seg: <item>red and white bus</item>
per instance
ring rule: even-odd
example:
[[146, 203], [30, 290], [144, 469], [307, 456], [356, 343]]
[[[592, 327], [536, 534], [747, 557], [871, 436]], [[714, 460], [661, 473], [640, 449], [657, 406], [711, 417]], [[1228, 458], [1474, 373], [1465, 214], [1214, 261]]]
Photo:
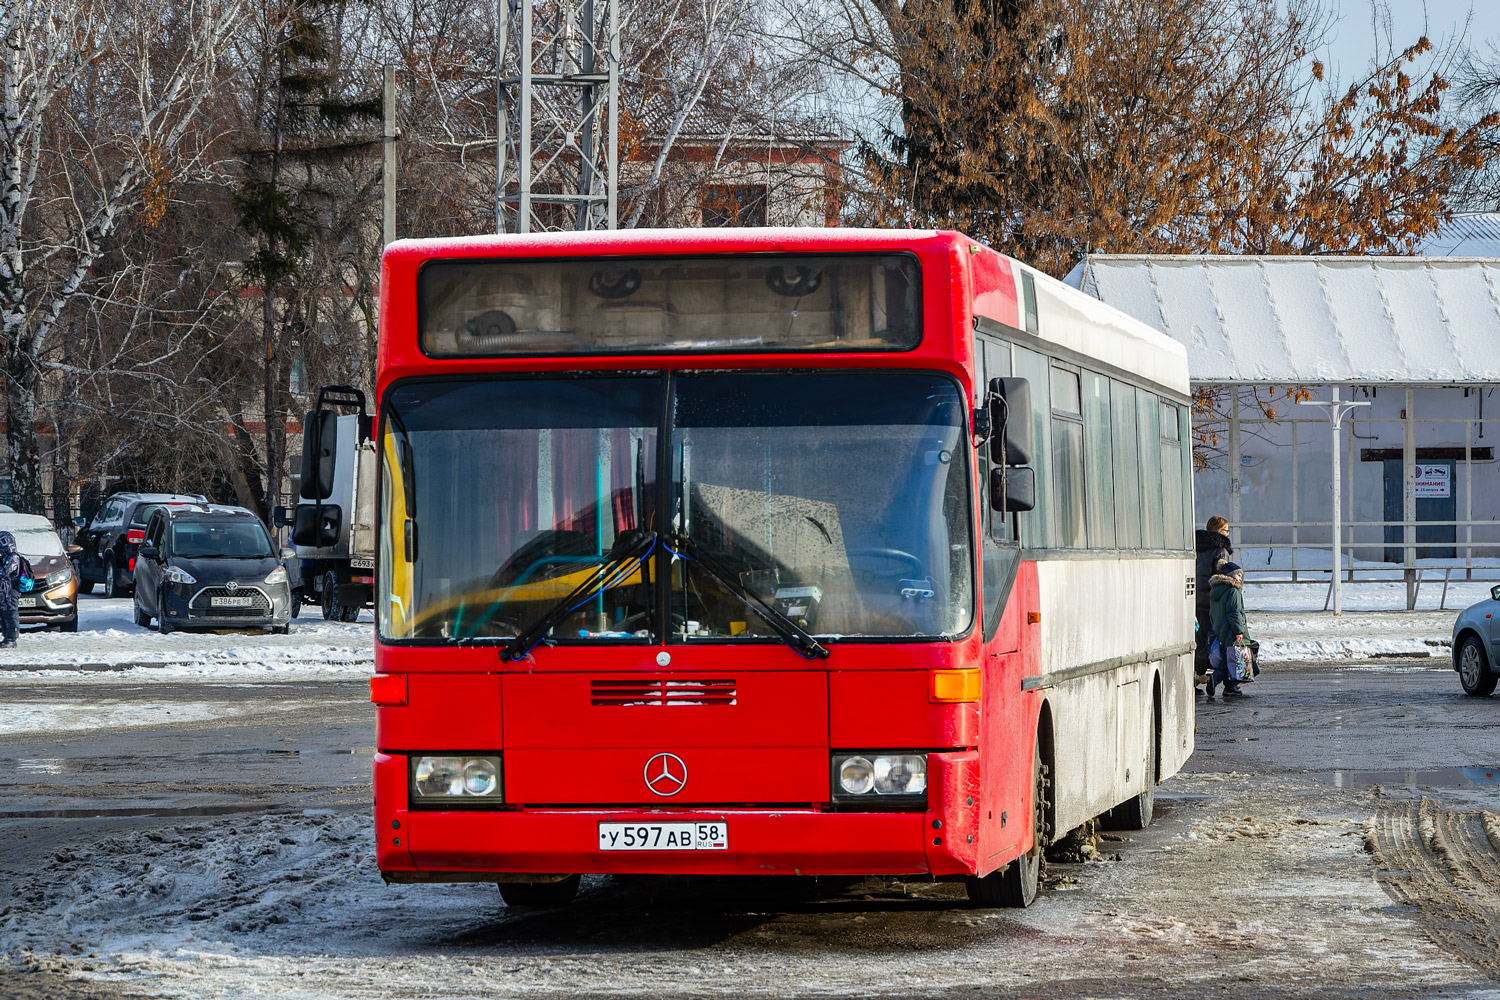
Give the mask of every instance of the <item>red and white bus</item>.
[[1025, 906], [1035, 896], [1043, 846], [1106, 811], [1122, 826], [1149, 823], [1155, 785], [1181, 767], [1193, 743], [1191, 493], [1187, 365], [1181, 346], [1106, 306], [954, 232], [750, 229], [537, 235], [394, 242], [384, 254], [373, 462], [378, 460], [375, 814], [378, 868], [388, 882], [495, 881], [510, 905], [558, 905], [573, 897], [580, 873], [899, 874], [965, 881], [976, 902]]

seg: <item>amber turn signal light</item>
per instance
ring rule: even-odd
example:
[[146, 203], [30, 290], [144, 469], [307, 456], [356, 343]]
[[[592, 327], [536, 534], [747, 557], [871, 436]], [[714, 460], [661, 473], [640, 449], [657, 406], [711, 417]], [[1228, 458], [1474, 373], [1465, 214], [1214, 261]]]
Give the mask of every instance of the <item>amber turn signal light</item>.
[[370, 699], [375, 705], [392, 706], [406, 705], [408, 701], [407, 674], [376, 674], [370, 678]]
[[980, 677], [978, 669], [953, 669], [951, 670], [936, 670], [931, 673], [931, 688], [930, 701], [934, 703], [951, 703], [978, 702], [980, 694]]

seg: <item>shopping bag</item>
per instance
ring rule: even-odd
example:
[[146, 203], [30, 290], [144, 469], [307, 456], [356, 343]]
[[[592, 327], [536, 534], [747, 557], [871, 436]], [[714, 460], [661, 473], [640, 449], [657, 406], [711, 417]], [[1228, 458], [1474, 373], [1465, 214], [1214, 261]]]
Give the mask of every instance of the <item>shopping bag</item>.
[[1217, 671], [1223, 666], [1223, 652], [1218, 638], [1214, 636], [1211, 640], [1208, 656], [1209, 663], [1212, 670]]
[[1227, 658], [1227, 674], [1230, 679], [1239, 683], [1245, 683], [1252, 682], [1255, 678], [1252, 658], [1250, 650], [1243, 645], [1238, 644], [1229, 646], [1226, 652]]

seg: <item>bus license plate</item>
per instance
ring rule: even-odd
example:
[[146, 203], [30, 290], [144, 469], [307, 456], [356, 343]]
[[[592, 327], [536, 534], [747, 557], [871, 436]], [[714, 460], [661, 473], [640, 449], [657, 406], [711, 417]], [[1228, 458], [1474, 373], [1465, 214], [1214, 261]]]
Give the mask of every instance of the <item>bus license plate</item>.
[[254, 606], [254, 598], [250, 596], [211, 596], [211, 607], [227, 607], [242, 608]]
[[18, 608], [35, 608], [39, 606], [38, 598], [34, 597], [23, 597], [18, 599]]
[[727, 850], [727, 822], [672, 823], [600, 823], [598, 825], [599, 849], [603, 851], [700, 850]]

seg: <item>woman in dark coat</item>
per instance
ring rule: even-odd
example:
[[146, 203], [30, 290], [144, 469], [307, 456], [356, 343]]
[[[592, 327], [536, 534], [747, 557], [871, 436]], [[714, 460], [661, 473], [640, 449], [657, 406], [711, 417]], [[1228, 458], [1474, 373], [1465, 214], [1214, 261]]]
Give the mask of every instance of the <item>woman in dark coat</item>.
[[1209, 661], [1209, 649], [1214, 632], [1210, 612], [1210, 580], [1233, 553], [1233, 547], [1230, 540], [1227, 519], [1216, 515], [1208, 519], [1206, 529], [1196, 530], [1196, 585], [1195, 589], [1197, 629], [1195, 636], [1195, 686], [1201, 693], [1203, 685], [1208, 684], [1211, 671]]
[[1243, 696], [1239, 683], [1228, 676], [1227, 653], [1230, 646], [1249, 640], [1242, 594], [1243, 573], [1238, 565], [1232, 562], [1221, 565], [1220, 572], [1210, 578], [1210, 612], [1214, 636], [1218, 638], [1221, 648], [1226, 654], [1212, 673], [1207, 686], [1207, 696], [1211, 698], [1216, 684], [1222, 683], [1224, 697]]
[[14, 537], [10, 532], [0, 531], [0, 632], [4, 632], [0, 648], [16, 647], [17, 643], [19, 620], [19, 585], [20, 561]]

